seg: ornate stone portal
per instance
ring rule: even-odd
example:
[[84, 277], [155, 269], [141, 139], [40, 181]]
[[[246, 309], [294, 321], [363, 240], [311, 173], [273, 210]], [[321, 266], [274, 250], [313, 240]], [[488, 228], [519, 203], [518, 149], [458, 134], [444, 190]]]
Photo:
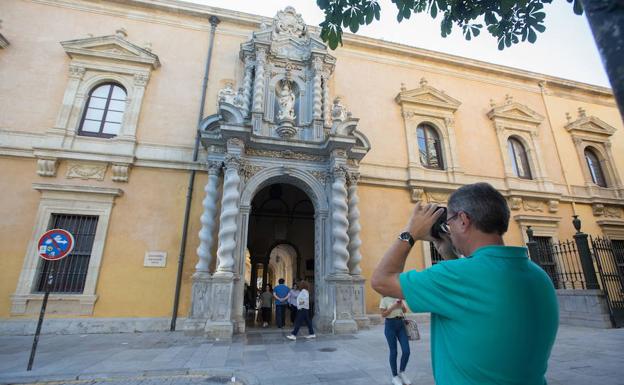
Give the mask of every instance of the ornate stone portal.
[[[290, 6], [276, 15], [272, 27], [263, 26], [251, 40], [241, 45], [240, 58], [245, 64], [238, 94], [234, 95], [232, 83], [220, 92], [218, 113], [204, 119], [202, 126], [202, 145], [207, 149], [209, 175], [201, 220], [199, 259], [193, 279], [191, 310], [185, 327], [188, 332], [204, 334], [212, 338], [229, 338], [232, 334], [245, 331], [243, 300], [245, 257], [252, 198], [263, 188], [276, 183], [292, 184], [304, 191], [314, 205], [315, 326], [320, 332], [350, 333], [368, 325], [364, 300], [364, 280], [361, 275], [360, 232], [357, 190], [359, 162], [370, 149], [369, 141], [357, 128], [358, 122], [337, 99], [332, 104], [329, 83], [336, 62], [318, 36], [310, 34], [300, 15]], [[220, 184], [222, 189], [221, 197], [217, 194]], [[219, 213], [219, 223], [213, 220]], [[218, 232], [218, 242], [212, 242]], [[209, 271], [214, 264], [217, 270]]]

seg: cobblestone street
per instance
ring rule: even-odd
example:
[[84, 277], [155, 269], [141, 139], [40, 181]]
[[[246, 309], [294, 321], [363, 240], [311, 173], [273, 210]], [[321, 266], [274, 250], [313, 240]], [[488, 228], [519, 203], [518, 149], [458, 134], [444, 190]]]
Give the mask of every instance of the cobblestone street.
[[[0, 336], [0, 384], [23, 383], [125, 385], [227, 384], [231, 382], [233, 376], [237, 384], [272, 384], [279, 385], [302, 384], [339, 384], [361, 385], [388, 384], [390, 378], [387, 360], [387, 348], [381, 324], [353, 335], [321, 335], [315, 340], [300, 339], [295, 342], [287, 340], [280, 330], [257, 330], [234, 338], [233, 342], [211, 341], [177, 332], [117, 334], [63, 335], [42, 335], [32, 373], [25, 371], [33, 336]], [[549, 385], [622, 385], [624, 376], [624, 329], [594, 329], [561, 325], [550, 363], [547, 377]], [[430, 360], [428, 324], [423, 322], [420, 326], [423, 340], [410, 343], [412, 352], [407, 371], [414, 384], [433, 385]]]

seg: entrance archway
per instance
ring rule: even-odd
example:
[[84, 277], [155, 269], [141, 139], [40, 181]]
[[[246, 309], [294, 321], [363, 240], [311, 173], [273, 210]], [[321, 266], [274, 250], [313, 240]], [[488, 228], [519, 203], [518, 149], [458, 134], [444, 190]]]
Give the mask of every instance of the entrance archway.
[[[258, 295], [266, 284], [276, 287], [279, 279], [284, 279], [287, 286], [291, 286], [294, 281], [305, 279], [314, 284], [315, 230], [315, 211], [314, 206], [307, 193], [295, 185], [287, 183], [273, 183], [262, 188], [254, 195], [251, 205], [248, 224], [247, 250], [249, 250], [251, 271], [250, 276], [251, 285], [245, 294], [247, 303], [251, 302], [259, 307]], [[260, 326], [257, 312], [250, 312], [246, 310], [245, 319], [247, 327]]]

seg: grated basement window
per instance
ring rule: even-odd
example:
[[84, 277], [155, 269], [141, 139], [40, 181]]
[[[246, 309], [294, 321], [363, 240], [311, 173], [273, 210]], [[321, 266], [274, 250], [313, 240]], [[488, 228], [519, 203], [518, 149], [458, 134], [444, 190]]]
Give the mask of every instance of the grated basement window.
[[83, 292], [90, 258], [97, 226], [98, 216], [56, 214], [52, 214], [49, 229], [59, 228], [67, 230], [74, 236], [75, 246], [71, 254], [59, 261], [49, 261], [40, 259], [37, 277], [37, 284], [34, 291], [40, 293], [45, 292], [46, 279], [52, 266], [54, 266], [54, 281], [50, 291], [52, 293], [62, 293], [79, 294]]

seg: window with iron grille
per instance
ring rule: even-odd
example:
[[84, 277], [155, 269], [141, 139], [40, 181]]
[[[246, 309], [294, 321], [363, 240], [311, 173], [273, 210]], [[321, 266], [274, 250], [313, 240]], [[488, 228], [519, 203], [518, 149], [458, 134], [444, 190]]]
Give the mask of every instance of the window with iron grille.
[[440, 255], [435, 247], [433, 242], [430, 242], [429, 245], [430, 249], [431, 261], [432, 266], [444, 260], [442, 256]]
[[83, 292], [90, 258], [98, 221], [98, 216], [76, 215], [56, 214], [52, 214], [49, 229], [59, 228], [67, 230], [74, 236], [75, 246], [71, 254], [59, 261], [54, 261], [40, 260], [39, 265], [37, 279], [36, 292], [44, 292], [47, 278], [53, 267], [54, 281], [50, 291], [51, 293], [62, 293], [79, 294]]
[[556, 288], [559, 288], [559, 280], [556, 261], [555, 258], [555, 252], [553, 244], [552, 237], [544, 236], [534, 236], [533, 238], [537, 245], [538, 252], [539, 258], [539, 263], [545, 272], [548, 274]]

